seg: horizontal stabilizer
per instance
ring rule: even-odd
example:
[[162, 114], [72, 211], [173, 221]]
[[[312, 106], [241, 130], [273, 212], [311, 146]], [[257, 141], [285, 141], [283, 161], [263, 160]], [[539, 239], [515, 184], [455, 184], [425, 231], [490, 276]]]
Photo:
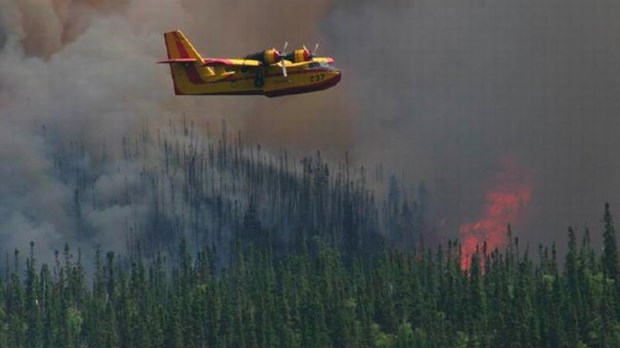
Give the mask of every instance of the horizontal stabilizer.
[[184, 63], [194, 63], [198, 60], [195, 58], [177, 58], [175, 59], [171, 59], [159, 61], [156, 63], [163, 64]]
[[224, 65], [234, 65], [230, 59], [218, 58], [208, 58], [204, 59], [204, 64], [205, 66]]
[[219, 65], [234, 66], [239, 66], [254, 67], [262, 65], [262, 63], [256, 60], [247, 59], [243, 59], [213, 58], [205, 58], [203, 66], [215, 66]]

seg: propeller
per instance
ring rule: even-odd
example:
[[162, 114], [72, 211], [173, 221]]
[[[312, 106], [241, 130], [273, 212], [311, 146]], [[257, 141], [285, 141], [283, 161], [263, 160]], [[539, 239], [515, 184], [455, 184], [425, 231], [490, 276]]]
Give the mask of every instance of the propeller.
[[288, 41], [286, 41], [280, 54], [279, 61], [282, 67], [283, 76], [286, 77], [287, 77], [287, 71], [286, 69], [284, 57], [286, 56], [286, 50], [288, 45]]
[[304, 54], [304, 58], [307, 60], [312, 60], [316, 53], [318, 49], [319, 45], [317, 42], [312, 52], [304, 45], [301, 46], [303, 46]]

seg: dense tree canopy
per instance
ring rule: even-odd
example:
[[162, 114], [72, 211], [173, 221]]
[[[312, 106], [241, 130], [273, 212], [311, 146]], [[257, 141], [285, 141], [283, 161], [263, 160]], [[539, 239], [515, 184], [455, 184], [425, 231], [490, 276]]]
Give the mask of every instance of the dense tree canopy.
[[[213, 251], [206, 249], [191, 256], [183, 240], [174, 258], [157, 255], [148, 265], [138, 252], [127, 263], [109, 252], [104, 261], [98, 251], [93, 274], [86, 277], [79, 250], [76, 255], [68, 246], [57, 257], [56, 265], [38, 265], [32, 249], [26, 259], [24, 271], [19, 266], [22, 257], [17, 251], [0, 285], [0, 347], [398, 347], [577, 347], [620, 347], [620, 302], [617, 295], [616, 274], [609, 269], [618, 266], [618, 258], [611, 267], [609, 244], [600, 256], [592, 248], [587, 230], [580, 243], [571, 228], [568, 233], [568, 252], [563, 263], [557, 259], [555, 248], [541, 247], [534, 252], [513, 240], [505, 250], [488, 252], [482, 246], [474, 256], [469, 270], [461, 270], [459, 243], [451, 242], [434, 250], [399, 251], [387, 248], [376, 258], [358, 257], [346, 262], [338, 250], [314, 237], [301, 252], [277, 258], [268, 247], [256, 246], [253, 242], [237, 240], [234, 247], [234, 256], [227, 268], [217, 268]], [[603, 234], [613, 233], [613, 224], [607, 208]], [[245, 220], [248, 228], [257, 228], [249, 215]]]
[[[121, 197], [99, 197], [87, 167], [77, 165], [87, 157], [78, 150], [59, 155], [57, 172], [75, 192], [74, 215], [83, 240], [100, 232], [81, 218], [83, 211], [122, 204], [145, 207], [146, 214], [127, 219], [118, 235], [128, 240], [128, 255], [98, 249], [93, 259], [68, 246], [56, 254], [53, 264], [38, 263], [35, 242], [27, 254], [16, 250], [0, 267], [0, 347], [490, 347], [620, 347], [620, 267], [613, 219], [607, 204], [602, 218], [603, 251], [591, 246], [589, 229], [580, 235], [569, 228], [567, 254], [558, 258], [555, 246], [524, 247], [507, 232], [508, 245], [501, 250], [490, 250], [481, 244], [463, 270], [461, 246], [456, 240], [431, 248], [425, 247], [421, 237], [433, 229], [426, 218], [428, 193], [422, 184], [407, 190], [395, 177], [389, 178], [387, 196], [378, 198], [367, 187], [368, 174], [364, 168], [352, 169], [346, 161], [334, 171], [319, 154], [296, 163], [285, 153], [275, 157], [256, 148], [229, 143], [225, 131], [218, 144], [200, 142], [193, 134], [193, 126], [184, 124], [181, 134], [152, 138], [147, 134], [139, 141], [126, 141], [122, 148], [127, 161], [147, 154], [146, 148], [155, 146], [160, 165], [143, 166], [134, 186], [126, 186]], [[384, 181], [382, 172], [377, 169], [374, 180]]]

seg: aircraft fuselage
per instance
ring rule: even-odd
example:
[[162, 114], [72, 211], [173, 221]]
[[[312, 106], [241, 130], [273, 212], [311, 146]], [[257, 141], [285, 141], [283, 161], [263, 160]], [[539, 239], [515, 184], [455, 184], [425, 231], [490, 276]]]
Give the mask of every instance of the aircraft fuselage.
[[211, 67], [198, 67], [193, 63], [171, 66], [173, 76], [175, 80], [175, 94], [180, 95], [264, 95], [268, 97], [274, 97], [323, 90], [335, 85], [341, 80], [341, 72], [332, 66], [322, 65], [314, 67], [306, 66], [289, 70], [286, 78], [282, 73], [281, 67], [276, 66], [254, 67], [245, 69], [241, 68], [226, 70], [219, 74], [215, 73]]

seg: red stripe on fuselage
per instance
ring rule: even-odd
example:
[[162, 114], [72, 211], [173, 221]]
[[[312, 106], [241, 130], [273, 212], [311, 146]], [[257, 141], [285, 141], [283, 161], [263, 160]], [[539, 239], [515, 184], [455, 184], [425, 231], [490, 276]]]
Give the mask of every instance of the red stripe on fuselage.
[[280, 89], [265, 93], [265, 96], [270, 97], [275, 97], [289, 95], [305, 93], [315, 91], [323, 90], [331, 87], [337, 84], [341, 79], [341, 74], [322, 82], [314, 84], [302, 86], [287, 88]]
[[[193, 64], [188, 64], [183, 66], [190, 82], [194, 84], [202, 84], [206, 83], [202, 78], [195, 65]], [[175, 40], [176, 46], [179, 52], [180, 58], [192, 58], [187, 51], [181, 40], [180, 36], [176, 34], [173, 34], [174, 40]]]
[[265, 93], [263, 90], [253, 90], [247, 91], [227, 92], [205, 93], [194, 94], [176, 93], [179, 95], [219, 95], [223, 96], [230, 95], [264, 95], [268, 97], [275, 97], [305, 93], [323, 90], [331, 87], [337, 84], [341, 80], [341, 75], [337, 75], [339, 76], [329, 79], [329, 80], [311, 85], [309, 85], [298, 87], [285, 88], [270, 92]]
[[[340, 74], [322, 82], [301, 86], [277, 89], [266, 93], [263, 89], [257, 90], [234, 92], [198, 93], [176, 93], [179, 95], [264, 95], [268, 97], [276, 97], [280, 96], [305, 93], [327, 89], [337, 84], [342, 79]], [[227, 83], [231, 81], [241, 81], [243, 80], [254, 79], [254, 77], [250, 77], [241, 79], [235, 79], [233, 75], [223, 80], [212, 82], [204, 82], [193, 63], [191, 66], [183, 67], [187, 73], [188, 77], [193, 84], [199, 85], [210, 84]], [[313, 69], [310, 72], [331, 71], [331, 69]], [[297, 74], [309, 72], [307, 69], [303, 71], [296, 72]], [[283, 76], [279, 74], [271, 74], [270, 77]]]
[[[286, 74], [289, 76], [299, 74], [322, 72], [331, 72], [335, 70], [331, 69], [318, 69], [314, 68], [316, 69], [308, 70], [290, 71]], [[283, 75], [280, 71], [270, 74], [266, 74], [265, 73], [264, 78], [278, 77], [283, 77]], [[246, 77], [240, 78], [235, 78], [236, 81], [242, 81], [246, 80], [255, 79], [255, 76], [250, 76]]]
[[206, 84], [207, 82], [203, 80], [201, 75], [197, 68], [196, 68], [195, 64], [189, 64], [189, 65], [182, 67], [184, 68], [191, 83], [196, 84]]
[[252, 90], [248, 91], [228, 92], [203, 93], [191, 94], [180, 94], [183, 95], [219, 95], [223, 96], [230, 95], [230, 96], [235, 95], [263, 95], [263, 91], [261, 90]]

